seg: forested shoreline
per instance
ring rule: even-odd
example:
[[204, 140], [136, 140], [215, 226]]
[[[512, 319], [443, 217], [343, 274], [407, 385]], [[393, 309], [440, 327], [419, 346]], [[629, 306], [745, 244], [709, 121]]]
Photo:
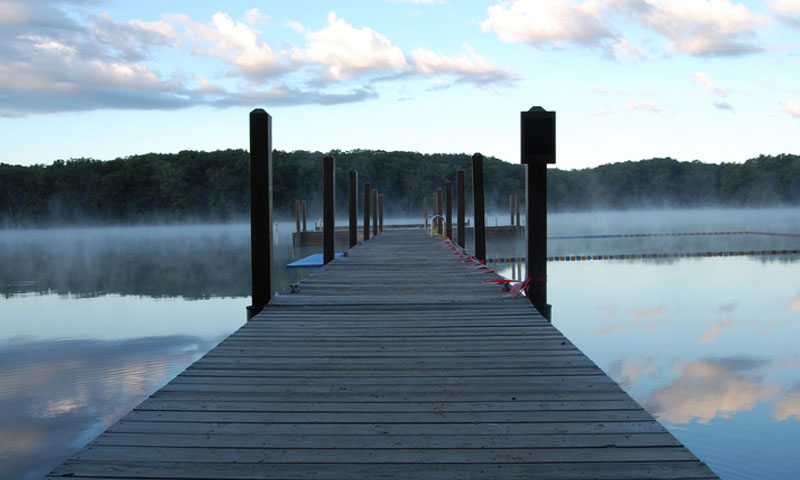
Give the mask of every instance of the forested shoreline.
[[[209, 152], [183, 151], [176, 154], [147, 154], [107, 161], [88, 159], [59, 160], [49, 165], [18, 166], [0, 163], [0, 225], [6, 228], [47, 225], [246, 220], [249, 209], [249, 154], [242, 149]], [[548, 169], [548, 199], [550, 211], [570, 211], [656, 207], [752, 207], [800, 204], [800, 155], [760, 156], [742, 163], [707, 164], [698, 161], [682, 162], [668, 158], [621, 162], [580, 170]], [[417, 152], [357, 150], [326, 152], [336, 157], [337, 209], [343, 215], [346, 211], [348, 170], [358, 170], [360, 183], [369, 182], [385, 194], [387, 214], [421, 215], [423, 198], [449, 180], [455, 182], [457, 169], [466, 170], [468, 186], [471, 181], [471, 156], [464, 154], [422, 154]], [[312, 218], [321, 211], [322, 152], [273, 152], [273, 189], [276, 218], [293, 216], [294, 199], [307, 200]], [[484, 167], [488, 211], [507, 209], [509, 193], [524, 193], [524, 167], [487, 156]]]

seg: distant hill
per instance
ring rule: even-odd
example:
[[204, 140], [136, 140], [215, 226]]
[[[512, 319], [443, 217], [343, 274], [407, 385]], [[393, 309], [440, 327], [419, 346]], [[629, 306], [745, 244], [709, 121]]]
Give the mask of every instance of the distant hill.
[[[185, 151], [175, 154], [147, 154], [107, 161], [88, 159], [59, 160], [50, 165], [23, 166], [0, 164], [0, 225], [7, 227], [48, 224], [142, 223], [156, 221], [216, 221], [246, 218], [249, 208], [249, 155], [241, 149], [209, 152]], [[548, 200], [551, 211], [583, 210], [605, 208], [625, 209], [652, 206], [743, 206], [800, 205], [800, 155], [784, 155], [756, 157], [742, 164], [724, 163], [719, 165], [662, 158], [609, 164], [587, 169], [566, 171], [555, 168], [548, 170]], [[457, 169], [467, 170], [467, 185], [471, 183], [471, 158], [465, 154], [422, 154], [418, 152], [355, 150], [327, 152], [336, 158], [337, 208], [342, 216], [346, 212], [347, 172], [352, 169], [359, 171], [359, 182], [369, 182], [385, 194], [387, 214], [421, 215], [423, 198], [449, 180], [455, 182]], [[273, 155], [274, 201], [276, 216], [293, 216], [294, 199], [307, 200], [312, 219], [321, 215], [322, 152], [295, 151], [291, 152], [275, 151]], [[509, 193], [524, 193], [524, 167], [488, 157], [484, 165], [488, 211], [507, 209]]]

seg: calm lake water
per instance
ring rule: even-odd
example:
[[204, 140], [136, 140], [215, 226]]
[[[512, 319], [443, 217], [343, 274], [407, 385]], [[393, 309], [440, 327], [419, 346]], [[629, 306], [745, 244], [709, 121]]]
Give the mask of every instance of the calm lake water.
[[[244, 323], [249, 291], [249, 225], [211, 225], [0, 231], [0, 479], [40, 478]], [[567, 262], [549, 263], [549, 289], [555, 324], [723, 479], [756, 478], [800, 478], [800, 351], [800, 256], [778, 256]], [[551, 236], [633, 233], [740, 231], [800, 233], [800, 209], [601, 212], [550, 215]], [[549, 255], [639, 253], [800, 248], [799, 237], [739, 235], [731, 236], [568, 239], [549, 241]], [[314, 251], [294, 252], [290, 240], [291, 224], [279, 224], [275, 274], [282, 289], [303, 273], [284, 269], [285, 262]], [[489, 257], [524, 256], [522, 242], [491, 242], [487, 247]], [[500, 273], [516, 279], [524, 275], [516, 266], [495, 266]]]

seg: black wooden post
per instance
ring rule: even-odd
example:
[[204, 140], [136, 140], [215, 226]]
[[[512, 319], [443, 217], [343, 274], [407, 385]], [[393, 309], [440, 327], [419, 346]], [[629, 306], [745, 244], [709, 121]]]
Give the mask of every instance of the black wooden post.
[[424, 196], [423, 199], [424, 220], [424, 224], [426, 231], [428, 227], [428, 207], [427, 196]]
[[247, 307], [247, 319], [254, 317], [268, 304], [272, 294], [271, 273], [273, 250], [272, 227], [272, 167], [271, 116], [262, 109], [255, 109], [250, 114], [250, 191], [251, 213], [251, 261], [252, 305]]
[[457, 242], [463, 249], [465, 245], [465, 170], [458, 170], [457, 173]]
[[480, 153], [476, 153], [472, 156], [473, 190], [473, 201], [475, 244], [475, 257], [485, 264], [486, 258], [485, 214], [484, 197], [483, 158]]
[[514, 212], [514, 201], [513, 194], [509, 194], [509, 198], [510, 218], [510, 225], [514, 227], [514, 221], [515, 217]]
[[301, 201], [302, 207], [302, 231], [305, 232], [307, 231], [307, 205], [305, 200]]
[[323, 160], [323, 263], [327, 264], [335, 258], [334, 252], [335, 212], [335, 185], [334, 170], [335, 162], [333, 156], [325, 156]]
[[357, 198], [358, 172], [350, 170], [349, 175], [349, 247], [351, 248], [357, 245], [358, 242], [357, 237], [357, 210], [358, 212]]
[[518, 193], [514, 194], [515, 200], [516, 221], [516, 225], [517, 227], [521, 227], [520, 216], [521, 218], [520, 209], [520, 197]]
[[453, 235], [452, 234], [452, 181], [445, 181], [445, 209], [446, 227], [445, 232], [448, 239], [452, 240]]
[[381, 233], [383, 232], [384, 224], [384, 219], [383, 204], [384, 196], [381, 192], [381, 194], [379, 194], [379, 232]]
[[300, 209], [301, 211], [301, 206], [300, 201], [296, 199], [295, 202], [296, 224], [296, 232], [300, 233], [301, 229], [301, 222], [300, 218], [301, 214]]
[[369, 182], [364, 184], [363, 200], [364, 204], [363, 213], [363, 240], [366, 241], [370, 239], [370, 206], [371, 186]]
[[372, 228], [373, 236], [378, 236], [378, 194], [377, 189], [372, 189], [372, 202], [371, 200], [372, 207]]
[[540, 107], [533, 107], [527, 112], [521, 112], [521, 162], [527, 164], [526, 187], [526, 206], [527, 268], [530, 281], [529, 298], [532, 303], [543, 316], [551, 321], [553, 308], [547, 302], [547, 164], [555, 162], [555, 112], [546, 111]]

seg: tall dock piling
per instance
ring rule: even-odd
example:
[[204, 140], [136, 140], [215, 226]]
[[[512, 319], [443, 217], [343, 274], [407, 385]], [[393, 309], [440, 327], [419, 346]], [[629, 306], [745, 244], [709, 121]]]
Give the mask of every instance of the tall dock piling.
[[272, 182], [272, 118], [264, 109], [255, 109], [250, 114], [250, 191], [251, 213], [251, 262], [252, 304], [247, 307], [247, 319], [249, 320], [260, 312], [269, 301], [272, 295], [271, 272], [273, 253], [272, 211], [273, 207]]
[[367, 242], [370, 238], [370, 205], [371, 187], [370, 183], [364, 183], [363, 200], [364, 205], [363, 210], [363, 240]]
[[378, 203], [379, 201], [379, 233], [383, 233], [384, 225], [384, 213], [383, 209], [384, 201], [384, 196], [381, 192], [379, 195]]
[[555, 123], [555, 112], [547, 111], [540, 107], [532, 107], [528, 112], [521, 112], [521, 162], [527, 165], [526, 176], [526, 229], [527, 265], [529, 284], [528, 296], [535, 308], [548, 320], [552, 320], [551, 305], [547, 303], [547, 164], [554, 164], [556, 160]]
[[351, 248], [357, 245], [358, 241], [357, 236], [357, 228], [358, 218], [357, 220], [358, 206], [357, 204], [358, 200], [357, 190], [358, 182], [358, 173], [355, 171], [350, 171], [348, 180], [349, 194], [348, 202], [349, 212], [349, 247]]
[[475, 153], [472, 157], [473, 189], [474, 234], [475, 248], [475, 257], [483, 263], [486, 259], [486, 243], [485, 220], [484, 189], [483, 166], [483, 156], [479, 153]]
[[326, 264], [333, 260], [335, 256], [334, 251], [335, 233], [335, 180], [334, 175], [335, 161], [332, 156], [326, 156], [323, 160], [323, 262]]
[[458, 170], [457, 173], [457, 242], [460, 247], [464, 248], [465, 244], [465, 170]]
[[372, 207], [372, 232], [373, 236], [378, 236], [378, 193], [377, 189], [372, 189], [372, 199], [371, 203]]
[[445, 234], [448, 239], [452, 239], [452, 182], [446, 180], [445, 185], [445, 215], [446, 223]]

